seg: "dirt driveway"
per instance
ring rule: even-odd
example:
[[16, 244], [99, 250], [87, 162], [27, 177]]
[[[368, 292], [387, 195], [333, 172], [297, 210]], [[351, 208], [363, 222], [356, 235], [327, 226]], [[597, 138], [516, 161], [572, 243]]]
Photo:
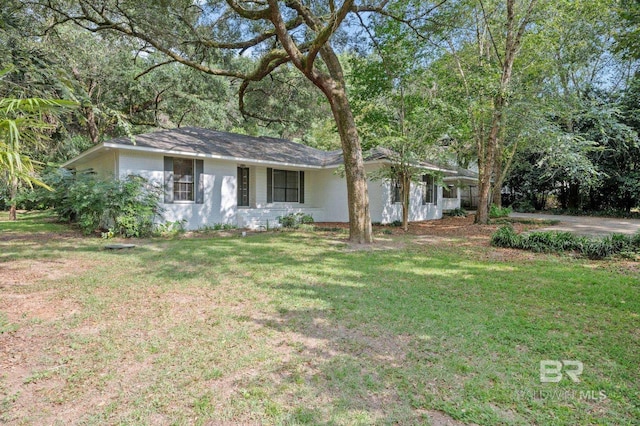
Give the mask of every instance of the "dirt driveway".
[[561, 222], [557, 224], [540, 230], [567, 231], [583, 235], [591, 235], [600, 236], [615, 233], [632, 235], [640, 231], [640, 220], [634, 219], [609, 218], [597, 217], [579, 216], [559, 215], [519, 213], [512, 213], [510, 217], [516, 218], [556, 220]]

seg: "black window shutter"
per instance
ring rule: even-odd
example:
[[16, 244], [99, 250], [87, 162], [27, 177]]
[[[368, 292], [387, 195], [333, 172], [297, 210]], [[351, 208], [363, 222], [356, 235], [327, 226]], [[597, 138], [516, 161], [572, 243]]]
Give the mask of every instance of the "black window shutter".
[[305, 183], [304, 176], [304, 171], [300, 171], [299, 174], [299, 203], [304, 203], [304, 181]]
[[273, 201], [273, 184], [272, 180], [273, 170], [272, 168], [267, 168], [267, 203], [272, 203]]
[[166, 204], [173, 203], [174, 199], [173, 190], [174, 190], [173, 161], [173, 157], [164, 157], [164, 182], [165, 186], [164, 195], [164, 203]]
[[241, 167], [237, 167], [237, 183], [236, 181], [237, 187], [237, 206], [241, 206], [242, 204], [242, 175], [242, 169]]
[[195, 162], [195, 181], [196, 191], [195, 200], [196, 204], [204, 204], [204, 190], [203, 167], [203, 160], [198, 160], [198, 158]]

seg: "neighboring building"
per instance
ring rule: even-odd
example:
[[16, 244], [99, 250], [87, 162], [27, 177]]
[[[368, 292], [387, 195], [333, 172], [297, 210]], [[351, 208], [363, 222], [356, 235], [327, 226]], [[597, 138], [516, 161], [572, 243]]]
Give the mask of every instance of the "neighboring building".
[[[185, 221], [186, 229], [195, 229], [219, 223], [232, 224], [243, 228], [278, 227], [277, 217], [291, 213], [302, 212], [310, 215], [318, 222], [348, 222], [348, 212], [346, 182], [339, 172], [339, 166], [343, 163], [341, 151], [323, 151], [282, 139], [249, 136], [190, 127], [137, 135], [134, 143], [128, 138], [119, 138], [102, 143], [64, 164], [68, 168], [79, 170], [90, 169], [103, 176], [125, 177], [129, 175], [138, 175], [164, 187], [163, 210], [163, 221]], [[443, 189], [426, 173], [421, 182], [412, 184], [409, 221], [418, 221], [442, 218], [443, 210], [460, 207], [460, 191], [454, 179], [452, 189], [447, 188], [443, 197]], [[392, 182], [370, 181], [368, 187], [372, 222], [389, 223], [401, 219], [402, 210], [396, 186]], [[365, 159], [365, 169], [370, 172], [389, 163], [384, 150], [376, 150]], [[437, 171], [447, 176], [444, 180], [457, 177], [458, 172], [427, 163], [421, 163], [425, 171]]]

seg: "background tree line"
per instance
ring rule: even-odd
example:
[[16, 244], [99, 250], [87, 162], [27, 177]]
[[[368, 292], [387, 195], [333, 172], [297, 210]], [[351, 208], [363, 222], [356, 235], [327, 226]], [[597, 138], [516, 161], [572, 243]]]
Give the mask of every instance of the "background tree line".
[[[635, 0], [577, 0], [573, 1], [511, 0], [450, 0], [431, 3], [414, 0], [319, 2], [178, 1], [169, 3], [146, 1], [7, 1], [0, 7], [0, 69], [9, 69], [1, 81], [1, 98], [69, 99], [79, 106], [72, 110], [45, 114], [43, 119], [53, 125], [47, 131], [48, 143], [23, 146], [23, 153], [37, 162], [57, 164], [108, 138], [179, 126], [199, 126], [243, 133], [285, 137], [313, 146], [353, 153], [353, 182], [360, 180], [357, 150], [383, 146], [405, 153], [397, 162], [420, 158], [479, 169], [481, 197], [478, 220], [483, 223], [490, 202], [500, 205], [503, 198], [520, 206], [542, 208], [551, 193], [564, 208], [614, 209], [630, 210], [640, 204], [638, 89], [638, 46], [639, 2]], [[360, 240], [368, 239], [365, 225], [360, 224]], [[9, 186], [4, 178], [5, 203], [10, 197]], [[363, 215], [363, 199], [357, 200], [358, 214]], [[331, 98], [343, 88], [346, 98]], [[405, 167], [405, 182], [414, 179]]]

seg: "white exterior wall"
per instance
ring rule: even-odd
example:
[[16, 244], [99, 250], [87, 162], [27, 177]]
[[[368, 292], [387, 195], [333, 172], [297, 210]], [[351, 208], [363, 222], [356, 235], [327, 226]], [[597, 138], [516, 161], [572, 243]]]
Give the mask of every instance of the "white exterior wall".
[[[409, 214], [409, 222], [418, 221], [433, 220], [442, 218], [443, 205], [442, 190], [441, 186], [436, 186], [437, 203], [431, 203], [423, 204], [423, 187], [418, 183], [412, 182], [410, 187]], [[385, 182], [383, 190], [383, 203], [381, 211], [380, 220], [374, 219], [372, 214], [372, 222], [380, 222], [384, 224], [402, 220], [402, 202], [392, 203], [391, 183]]]
[[[325, 221], [325, 210], [322, 205], [317, 202], [319, 198], [318, 193], [323, 186], [321, 180], [321, 171], [315, 170], [303, 170], [305, 175], [304, 196], [304, 203], [283, 203], [279, 202], [267, 203], [267, 166], [250, 166], [250, 207], [237, 207], [237, 223], [238, 227], [255, 229], [260, 228], [264, 229], [279, 227], [278, 217], [290, 214], [301, 213], [311, 215], [316, 222]], [[276, 166], [272, 168], [301, 171], [300, 169], [284, 167], [280, 168]]]
[[[179, 202], [164, 204], [161, 197], [162, 216], [161, 221], [185, 221], [185, 229], [196, 229], [220, 223], [236, 225], [240, 227], [256, 228], [279, 227], [277, 217], [299, 212], [311, 215], [316, 222], [349, 222], [348, 213], [346, 179], [335, 173], [335, 169], [305, 169], [305, 203], [267, 203], [266, 166], [249, 164], [250, 182], [249, 207], [237, 207], [237, 167], [241, 164], [231, 161], [204, 158], [203, 163], [204, 202], [200, 205], [193, 202]], [[139, 175], [160, 187], [164, 186], [164, 154], [123, 150], [114, 150], [82, 163], [78, 170], [92, 168], [102, 175], [117, 175], [120, 179], [133, 174]], [[368, 186], [371, 218], [373, 222], [388, 223], [402, 219], [402, 208], [400, 203], [391, 203], [391, 186], [389, 182], [379, 181], [369, 181]], [[443, 202], [441, 187], [437, 186], [437, 204], [422, 205], [422, 186], [413, 182], [411, 186], [409, 221], [418, 221], [442, 218], [442, 209], [447, 207], [450, 200], [459, 203], [460, 196]], [[378, 165], [368, 164], [365, 169], [370, 174]], [[301, 170], [296, 168], [281, 167], [290, 170]]]
[[[236, 190], [237, 172], [237, 164], [226, 161], [203, 159], [203, 173], [204, 201], [201, 205], [193, 202], [178, 202], [166, 204], [161, 201], [162, 213], [164, 221], [177, 221], [186, 220], [185, 229], [196, 229], [220, 223], [236, 225], [236, 212], [237, 194]], [[131, 174], [137, 174], [162, 187], [164, 186], [164, 156], [160, 154], [142, 153], [128, 151], [119, 153], [119, 177], [123, 178]]]
[[[335, 174], [333, 170], [323, 170], [319, 172], [320, 180], [319, 187], [316, 193], [323, 200], [317, 204], [325, 206], [325, 222], [349, 222], [348, 213], [346, 179]], [[371, 220], [375, 223], [390, 223], [397, 220], [402, 220], [402, 203], [392, 203], [391, 183], [383, 181], [368, 181], [368, 190]], [[442, 218], [442, 209], [443, 203], [441, 186], [437, 186], [437, 203], [422, 205], [422, 186], [416, 183], [411, 183], [409, 221], [417, 221], [437, 219]], [[368, 164], [365, 171], [369, 174], [379, 166]]]
[[445, 211], [449, 210], [453, 210], [461, 207], [461, 192], [459, 187], [456, 187], [456, 198], [443, 198], [443, 210]]
[[329, 222], [348, 222], [348, 211], [346, 181], [344, 177], [334, 174], [335, 170], [325, 170], [316, 171], [316, 176], [317, 180], [315, 190], [316, 202], [320, 205], [324, 207], [325, 211], [324, 217], [322, 221]]
[[436, 186], [436, 198], [437, 202], [435, 203], [422, 204], [423, 195], [421, 185], [413, 183], [411, 185], [410, 208], [409, 221], [418, 221], [440, 219], [442, 218], [443, 207], [442, 188], [441, 186]]
[[115, 176], [117, 172], [117, 160], [118, 158], [117, 151], [113, 150], [105, 153], [97, 157], [89, 159], [79, 164], [75, 169], [79, 171], [90, 169], [92, 169], [101, 177], [106, 178]]

